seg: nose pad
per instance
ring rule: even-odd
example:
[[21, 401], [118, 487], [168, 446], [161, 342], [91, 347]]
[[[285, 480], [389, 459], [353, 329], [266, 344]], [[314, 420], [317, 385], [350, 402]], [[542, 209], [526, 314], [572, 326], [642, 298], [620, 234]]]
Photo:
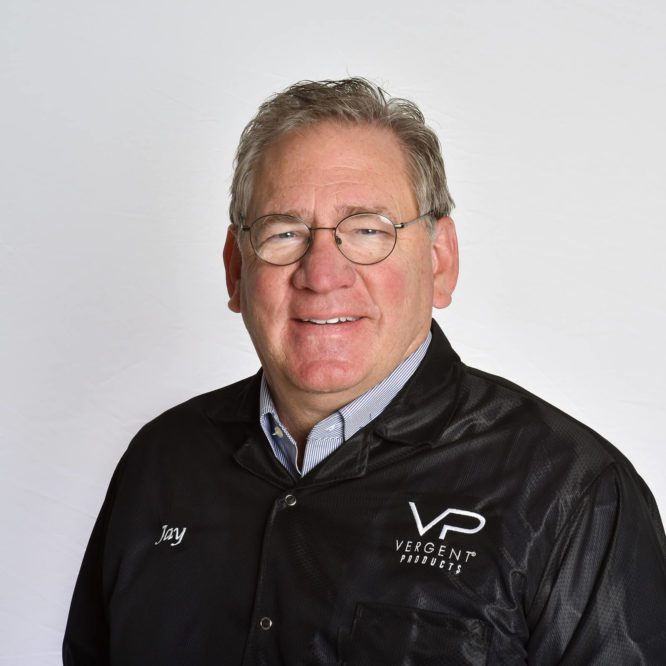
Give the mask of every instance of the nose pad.
[[342, 240], [336, 233], [334, 237], [337, 246], [341, 246], [342, 244]]

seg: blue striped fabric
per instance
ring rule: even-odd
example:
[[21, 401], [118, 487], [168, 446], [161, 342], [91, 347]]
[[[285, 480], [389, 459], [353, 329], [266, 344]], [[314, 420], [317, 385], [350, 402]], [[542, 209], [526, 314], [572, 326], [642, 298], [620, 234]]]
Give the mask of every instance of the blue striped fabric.
[[413, 374], [425, 355], [431, 340], [430, 332], [425, 341], [387, 377], [368, 391], [315, 425], [307, 438], [302, 468], [297, 464], [297, 445], [278, 417], [265, 376], [262, 376], [260, 395], [260, 423], [274, 454], [280, 463], [296, 478], [306, 474], [357, 432], [382, 412]]

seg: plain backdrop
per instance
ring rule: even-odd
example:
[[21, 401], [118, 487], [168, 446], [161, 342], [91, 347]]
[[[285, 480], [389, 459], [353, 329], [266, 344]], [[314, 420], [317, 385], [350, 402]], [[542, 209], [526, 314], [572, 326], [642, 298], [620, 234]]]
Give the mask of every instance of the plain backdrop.
[[233, 155], [240, 131], [266, 96], [297, 80], [363, 75], [418, 103], [442, 139], [461, 245], [461, 277], [452, 307], [435, 315], [466, 363], [508, 377], [582, 420], [617, 445], [633, 462], [666, 512], [663, 419], [666, 402], [665, 305], [666, 5], [659, 0], [347, 1], [333, 3], [134, 0], [130, 2], [3, 0], [0, 6], [0, 380], [0, 665], [57, 665], [70, 597], [87, 540], [115, 464], [138, 427], [171, 405], [257, 371], [258, 363], [240, 319], [227, 310], [221, 251], [227, 224], [228, 189]]

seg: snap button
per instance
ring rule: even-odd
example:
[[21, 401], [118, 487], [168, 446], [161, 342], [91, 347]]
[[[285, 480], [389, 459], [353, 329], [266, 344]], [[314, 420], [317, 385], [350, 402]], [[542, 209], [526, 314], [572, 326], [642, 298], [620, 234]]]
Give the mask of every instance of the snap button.
[[272, 626], [272, 620], [268, 617], [262, 617], [259, 624], [260, 624], [261, 629], [265, 631], [269, 630]]
[[292, 494], [289, 494], [284, 497], [284, 503], [291, 507], [295, 505], [297, 501], [296, 497]]

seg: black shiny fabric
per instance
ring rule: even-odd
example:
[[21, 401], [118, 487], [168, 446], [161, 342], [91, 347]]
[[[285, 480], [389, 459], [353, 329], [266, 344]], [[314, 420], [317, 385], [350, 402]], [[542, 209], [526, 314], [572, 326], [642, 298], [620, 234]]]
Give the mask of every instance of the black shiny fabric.
[[64, 665], [257, 665], [342, 664], [351, 665], [520, 664], [666, 664], [666, 539], [652, 495], [628, 461], [599, 435], [514, 384], [464, 366], [434, 323], [432, 343], [420, 368], [382, 414], [303, 478], [294, 482], [272, 454], [257, 421], [259, 376], [191, 400], [163, 414], [139, 432], [118, 466], [88, 546], [74, 594], [63, 647]]

